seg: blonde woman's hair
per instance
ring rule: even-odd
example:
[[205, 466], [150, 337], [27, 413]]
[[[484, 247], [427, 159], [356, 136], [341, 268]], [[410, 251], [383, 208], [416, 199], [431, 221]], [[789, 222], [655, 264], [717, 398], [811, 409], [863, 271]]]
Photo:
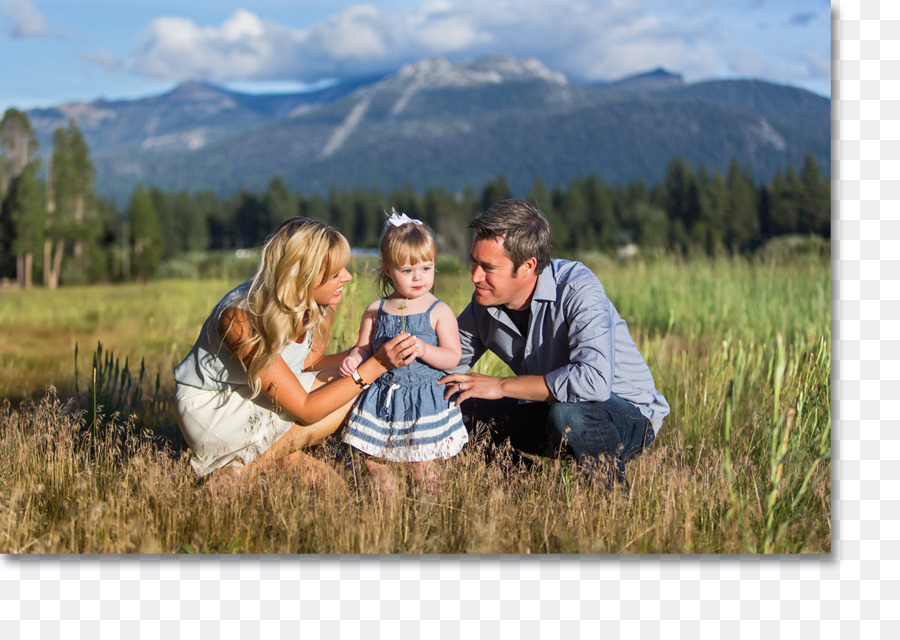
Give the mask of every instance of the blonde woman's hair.
[[[376, 285], [380, 293], [385, 296], [390, 295], [394, 290], [394, 284], [385, 271], [393, 267], [428, 261], [436, 262], [437, 246], [432, 230], [423, 223], [409, 222], [397, 226], [387, 222], [383, 229], [380, 240], [380, 266], [376, 271]], [[391, 214], [398, 213], [392, 208]]]
[[266, 240], [259, 265], [246, 298], [247, 319], [250, 325], [250, 337], [239, 347], [238, 356], [241, 362], [247, 362], [247, 354], [251, 354], [247, 370], [254, 398], [261, 390], [261, 379], [273, 365], [285, 346], [307, 332], [312, 332], [311, 338], [325, 335], [328, 307], [319, 305], [314, 299], [312, 290], [343, 268], [349, 262], [350, 248], [345, 237], [335, 229], [320, 221], [303, 217], [296, 217], [286, 221]]

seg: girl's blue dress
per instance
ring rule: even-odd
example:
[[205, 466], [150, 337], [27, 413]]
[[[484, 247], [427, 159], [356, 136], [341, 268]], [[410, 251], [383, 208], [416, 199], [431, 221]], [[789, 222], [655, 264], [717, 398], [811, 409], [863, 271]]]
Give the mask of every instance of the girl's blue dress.
[[[417, 360], [408, 365], [384, 373], [362, 393], [351, 412], [343, 441], [372, 456], [395, 462], [414, 462], [449, 458], [458, 453], [468, 440], [461, 413], [452, 401], [444, 399], [444, 388], [436, 383], [445, 373]], [[383, 298], [373, 327], [372, 350], [376, 353], [382, 345], [400, 332], [403, 321], [402, 316], [385, 313]], [[405, 316], [405, 330], [431, 345], [437, 345], [437, 335], [430, 322], [431, 312], [439, 300], [425, 312]]]

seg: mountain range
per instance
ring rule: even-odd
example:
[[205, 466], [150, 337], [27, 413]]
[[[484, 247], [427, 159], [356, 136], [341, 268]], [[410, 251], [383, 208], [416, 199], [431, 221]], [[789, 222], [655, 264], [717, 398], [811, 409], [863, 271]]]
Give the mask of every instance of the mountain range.
[[243, 188], [258, 192], [277, 174], [295, 191], [325, 194], [330, 188], [379, 188], [386, 193], [395, 187], [477, 189], [502, 174], [513, 192], [523, 196], [538, 175], [551, 187], [592, 173], [612, 185], [640, 179], [651, 185], [662, 180], [671, 158], [677, 156], [696, 167], [725, 170], [732, 158], [751, 168], [756, 180], [769, 180], [776, 170], [799, 166], [811, 151], [825, 174], [830, 172], [831, 100], [802, 89], [750, 79], [687, 83], [679, 74], [660, 69], [608, 83], [578, 84], [530, 59], [494, 56], [457, 64], [436, 58], [424, 59], [388, 75], [296, 94], [257, 95], [238, 93], [208, 83], [188, 82], [163, 95], [133, 100], [74, 103], [26, 112], [45, 153], [52, 149], [52, 132], [74, 118], [89, 147], [96, 170], [96, 188], [101, 194], [124, 201], [137, 183], [172, 191], [209, 189], [223, 197]]

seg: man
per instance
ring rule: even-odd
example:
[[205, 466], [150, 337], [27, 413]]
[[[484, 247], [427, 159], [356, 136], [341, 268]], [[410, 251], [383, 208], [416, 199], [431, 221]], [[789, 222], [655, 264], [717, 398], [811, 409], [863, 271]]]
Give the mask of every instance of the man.
[[[459, 366], [438, 382], [447, 385], [447, 396], [455, 396], [471, 429], [477, 432], [486, 427], [496, 445], [508, 439], [516, 450], [540, 455], [563, 449], [586, 470], [593, 471], [599, 459], [609, 461], [616, 481], [625, 482], [624, 463], [650, 445], [669, 411], [667, 400], [657, 391], [649, 369], [598, 278], [580, 262], [550, 259], [550, 226], [542, 212], [524, 201], [505, 199], [468, 224], [476, 233], [471, 250], [473, 299], [458, 319], [463, 354]], [[497, 377], [467, 372], [488, 349], [493, 352], [517, 374], [512, 377]]]

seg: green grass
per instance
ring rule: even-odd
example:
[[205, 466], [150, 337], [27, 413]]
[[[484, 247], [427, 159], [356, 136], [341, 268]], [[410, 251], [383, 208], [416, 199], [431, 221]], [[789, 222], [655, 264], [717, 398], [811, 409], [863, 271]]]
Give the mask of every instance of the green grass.
[[[628, 465], [631, 492], [606, 492], [577, 473], [566, 460], [541, 459], [531, 472], [483, 462], [478, 448], [470, 448], [439, 467], [440, 497], [434, 505], [398, 475], [403, 490], [396, 500], [367, 488], [336, 494], [311, 489], [289, 474], [276, 474], [227, 498], [213, 496], [193, 477], [173, 415], [171, 368], [186, 354], [210, 308], [235, 281], [181, 281], [44, 291], [0, 290], [0, 396], [9, 399], [0, 406], [0, 551], [16, 553], [191, 553], [828, 553], [831, 548], [831, 366], [830, 267], [827, 258], [803, 256], [769, 261], [652, 259], [628, 264], [590, 260], [628, 326], [672, 410], [651, 450]], [[355, 265], [358, 276], [347, 289], [330, 347], [344, 349], [355, 340], [358, 318], [373, 293], [365, 265]], [[465, 275], [438, 274], [436, 294], [459, 312], [470, 298], [471, 285]], [[495, 358], [484, 358], [478, 370], [503, 376], [507, 369]]]

